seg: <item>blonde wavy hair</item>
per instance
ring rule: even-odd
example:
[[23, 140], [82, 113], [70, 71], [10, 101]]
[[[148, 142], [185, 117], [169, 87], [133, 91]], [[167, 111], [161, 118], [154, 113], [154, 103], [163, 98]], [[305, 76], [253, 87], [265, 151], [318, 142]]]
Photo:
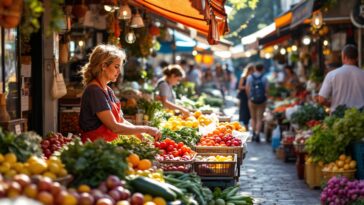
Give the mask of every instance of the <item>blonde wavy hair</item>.
[[119, 58], [123, 63], [126, 59], [126, 55], [123, 49], [121, 49], [113, 45], [97, 45], [93, 50], [89, 57], [89, 59], [88, 63], [83, 66], [80, 72], [83, 78], [82, 84], [86, 85], [90, 83], [90, 82], [99, 76], [99, 75], [102, 71], [102, 66], [104, 65], [108, 66], [112, 64], [114, 60]]

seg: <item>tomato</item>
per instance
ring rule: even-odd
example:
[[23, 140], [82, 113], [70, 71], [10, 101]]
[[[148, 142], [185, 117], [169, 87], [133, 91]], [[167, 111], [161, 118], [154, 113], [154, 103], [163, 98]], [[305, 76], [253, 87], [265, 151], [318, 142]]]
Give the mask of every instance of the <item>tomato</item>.
[[178, 148], [180, 148], [184, 146], [183, 142], [179, 142], [178, 144]]
[[164, 141], [167, 145], [171, 144], [173, 142], [170, 138], [166, 138]]
[[167, 151], [170, 152], [174, 150], [174, 146], [172, 145], [168, 145]]
[[155, 147], [158, 147], [159, 149], [160, 145], [160, 142], [156, 142], [154, 143]]
[[179, 156], [179, 152], [178, 151], [174, 151], [173, 150], [172, 155], [175, 157]]
[[159, 148], [164, 149], [168, 146], [167, 145], [165, 142], [161, 142], [159, 145]]

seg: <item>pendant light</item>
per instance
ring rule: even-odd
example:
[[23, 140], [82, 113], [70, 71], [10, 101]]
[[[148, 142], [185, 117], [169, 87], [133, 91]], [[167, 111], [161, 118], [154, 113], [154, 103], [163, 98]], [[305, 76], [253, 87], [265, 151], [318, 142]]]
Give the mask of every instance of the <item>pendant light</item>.
[[132, 29], [130, 30], [129, 31], [126, 35], [125, 37], [125, 41], [130, 44], [132, 44], [136, 41], [136, 37], [135, 34]]
[[144, 23], [142, 18], [138, 11], [139, 10], [136, 10], [136, 14], [134, 14], [131, 20], [130, 27], [135, 28], [140, 28], [144, 27]]
[[127, 5], [127, 1], [125, 1], [120, 7], [119, 14], [118, 18], [124, 20], [126, 20], [131, 19], [132, 15], [131, 9], [130, 8], [128, 4]]

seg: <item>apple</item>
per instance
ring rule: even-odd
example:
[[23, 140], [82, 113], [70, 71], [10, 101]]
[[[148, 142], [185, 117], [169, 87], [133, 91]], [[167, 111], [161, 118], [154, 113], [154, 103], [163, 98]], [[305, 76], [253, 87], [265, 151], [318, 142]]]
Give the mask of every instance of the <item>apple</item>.
[[114, 175], [111, 175], [107, 178], [106, 183], [107, 188], [111, 190], [120, 185], [120, 178]]
[[103, 198], [103, 192], [101, 190], [97, 189], [92, 189], [94, 190], [90, 190], [92, 191], [90, 192], [94, 199], [96, 201], [101, 198]]
[[125, 189], [121, 191], [119, 189], [120, 195], [120, 200], [127, 200], [130, 196], [131, 194], [129, 190], [127, 189]]
[[143, 205], [144, 201], [144, 196], [140, 193], [134, 193], [131, 198], [130, 201], [131, 205]]
[[52, 180], [50, 178], [46, 177], [45, 177], [39, 181], [38, 186], [39, 191], [51, 191], [52, 184]]
[[97, 199], [96, 205], [113, 205], [113, 204], [112, 200], [111, 200], [107, 198], [102, 198], [98, 200]]
[[51, 186], [51, 192], [54, 197], [58, 196], [58, 194], [62, 191], [62, 187], [59, 182], [54, 182]]
[[30, 184], [31, 182], [30, 177], [24, 174], [19, 174], [14, 176], [14, 181], [18, 182], [22, 188], [23, 188]]
[[106, 186], [106, 182], [101, 182], [98, 188], [101, 192], [106, 193], [108, 191], [108, 187]]
[[116, 201], [118, 201], [120, 198], [120, 194], [118, 190], [114, 189], [108, 192], [108, 193], [110, 196], [111, 197]]
[[80, 205], [93, 205], [95, 200], [93, 196], [90, 194], [86, 192], [82, 193], [81, 192], [78, 203]]

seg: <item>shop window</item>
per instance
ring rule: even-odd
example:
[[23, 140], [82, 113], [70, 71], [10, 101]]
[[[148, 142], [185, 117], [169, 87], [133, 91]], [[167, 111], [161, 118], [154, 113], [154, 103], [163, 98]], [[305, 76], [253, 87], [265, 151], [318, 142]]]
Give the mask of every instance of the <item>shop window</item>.
[[7, 110], [12, 120], [20, 117], [20, 99], [19, 94], [20, 96], [19, 89], [19, 73], [18, 64], [19, 52], [18, 54], [19, 49], [18, 42], [19, 44], [18, 35], [18, 29], [14, 28], [15, 29], [4, 29], [4, 27], [1, 31], [1, 55], [3, 60], [1, 63], [1, 73], [2, 85], [1, 91], [7, 93], [6, 101], [7, 105]]

